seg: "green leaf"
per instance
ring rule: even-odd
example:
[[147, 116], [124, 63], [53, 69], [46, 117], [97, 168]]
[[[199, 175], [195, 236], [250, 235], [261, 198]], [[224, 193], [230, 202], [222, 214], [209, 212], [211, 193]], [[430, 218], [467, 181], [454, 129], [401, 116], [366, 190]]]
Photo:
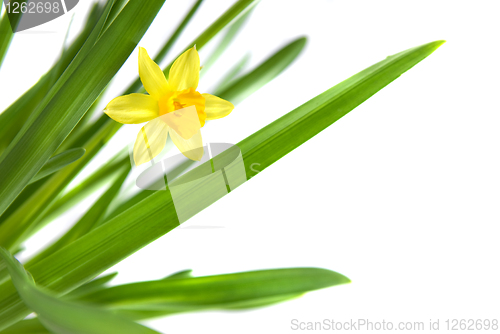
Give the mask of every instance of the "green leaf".
[[242, 15], [231, 25], [227, 29], [227, 31], [217, 46], [215, 47], [213, 52], [207, 58], [202, 64], [203, 66], [203, 71], [200, 72], [200, 76], [203, 76], [213, 65], [220, 57], [230, 45], [241, 30], [245, 23], [248, 19], [250, 14], [255, 7], [253, 7]]
[[114, 182], [108, 189], [81, 218], [74, 226], [55, 242], [28, 262], [28, 265], [36, 263], [58, 250], [71, 243], [87, 233], [98, 225], [99, 220], [105, 213], [110, 204], [116, 196], [130, 171], [130, 164], [117, 178]]
[[0, 255], [6, 263], [13, 282], [20, 296], [25, 304], [33, 311], [37, 314], [40, 321], [47, 329], [57, 334], [91, 334], [128, 333], [132, 334], [147, 333], [159, 333], [148, 328], [133, 322], [124, 317], [113, 314], [102, 309], [89, 306], [73, 302], [63, 301], [57, 298], [47, 291], [43, 290], [36, 286], [31, 276], [25, 271], [23, 267], [9, 252], [0, 247]]
[[57, 199], [43, 215], [42, 220], [52, 220], [66, 210], [78, 203], [89, 195], [108, 182], [118, 172], [127, 165], [130, 165], [130, 159], [128, 155], [118, 160], [112, 160], [102, 166], [95, 172], [79, 184]]
[[[0, 69], [13, 37], [13, 33], [17, 28], [22, 16], [22, 11], [17, 11], [12, 10], [9, 12], [5, 11], [0, 21]], [[11, 0], [10, 3], [11, 8], [13, 8], [14, 3], [17, 3], [19, 7], [22, 4], [27, 2], [27, 0]], [[3, 0], [0, 4], [0, 12], [2, 5], [1, 7]]]
[[220, 92], [226, 90], [233, 81], [241, 72], [244, 69], [248, 62], [250, 58], [249, 54], [247, 54], [238, 62], [231, 68], [228, 71], [220, 80], [220, 82], [216, 85], [217, 89], [216, 90]]
[[247, 97], [262, 87], [277, 76], [291, 64], [296, 59], [303, 49], [306, 43], [306, 39], [304, 36], [293, 41], [284, 47], [253, 70], [247, 74], [233, 81], [223, 90], [218, 90], [213, 94], [236, 104], [240, 102]]
[[173, 279], [184, 278], [188, 278], [192, 277], [192, 270], [190, 269], [186, 270], [183, 270], [172, 274], [164, 278], [165, 279]]
[[[121, 203], [104, 218], [107, 220], [113, 218], [121, 213], [127, 209], [135, 205], [151, 195], [155, 191], [147, 190], [141, 190], [133, 196], [125, 201]], [[185, 171], [193, 165], [194, 161], [188, 159], [175, 168], [169, 172], [169, 177], [173, 180], [178, 177], [182, 175]], [[161, 175], [160, 178], [163, 179], [163, 175]]]
[[231, 309], [253, 307], [270, 304], [276, 301], [282, 301], [302, 294], [311, 291], [350, 282], [348, 278], [336, 272], [319, 268], [286, 268], [254, 271], [239, 273], [199, 277], [175, 277], [153, 281], [134, 283], [100, 289], [80, 298], [80, 300], [120, 310], [135, 309], [160, 311], [166, 314], [213, 309]]
[[113, 273], [96, 278], [85, 284], [72, 291], [68, 294], [63, 297], [66, 299], [74, 299], [79, 297], [99, 290], [103, 288], [105, 284], [115, 278], [118, 272]]
[[[329, 126], [435, 51], [445, 41], [436, 41], [398, 53], [366, 69], [326, 91], [275, 121], [237, 144], [241, 150], [248, 180], [256, 175], [255, 169], [263, 170]], [[40, 284], [62, 293], [72, 290], [179, 225], [170, 191], [157, 191], [145, 199], [69, 245], [29, 268], [30, 271]], [[0, 284], [0, 330], [27, 315], [29, 311], [20, 302], [10, 282]], [[187, 173], [179, 179], [198, 173], [202, 165]], [[207, 196], [201, 192], [195, 196]]]
[[59, 170], [81, 158], [85, 153], [85, 149], [81, 148], [74, 148], [76, 149], [71, 149], [57, 155], [49, 159], [47, 162], [33, 178], [30, 182], [30, 184], [58, 171]]
[[26, 319], [19, 322], [1, 331], [0, 330], [0, 334], [51, 334], [51, 332], [46, 329], [40, 322], [38, 318], [33, 318], [31, 319]]
[[[187, 50], [195, 45], [198, 50], [200, 50], [216, 35], [225, 27], [236, 22], [249, 11], [258, 3], [258, 0], [239, 0], [222, 15], [213, 23], [200, 35], [183, 50], [180, 54]], [[168, 79], [170, 67], [172, 66], [174, 61], [172, 61], [163, 71]]]
[[[0, 164], [0, 212], [2, 214], [68, 135], [122, 65], [136, 46], [163, 4], [165, 0], [152, 0], [145, 2], [138, 0], [130, 0], [108, 29], [92, 48], [79, 65], [71, 74], [46, 105], [37, 109], [32, 115], [35, 120], [27, 122], [25, 130], [17, 136], [3, 155]], [[62, 76], [57, 84], [64, 78]]]
[[[0, 20], [0, 69], [13, 37], [13, 34], [8, 17], [8, 16], [5, 12], [4, 14]], [[1, 9], [1, 4], [0, 7]]]

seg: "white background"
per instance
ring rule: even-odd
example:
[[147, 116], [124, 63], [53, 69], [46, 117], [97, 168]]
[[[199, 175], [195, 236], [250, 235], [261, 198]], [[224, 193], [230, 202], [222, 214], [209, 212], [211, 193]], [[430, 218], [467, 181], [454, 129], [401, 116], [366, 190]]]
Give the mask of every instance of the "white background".
[[[500, 282], [499, 255], [500, 139], [499, 93], [498, 1], [292, 1], [264, 0], [259, 4], [238, 39], [200, 84], [199, 91], [208, 93], [225, 71], [247, 53], [251, 53], [250, 69], [297, 36], [307, 35], [309, 43], [301, 56], [286, 72], [237, 107], [229, 117], [213, 122], [202, 131], [206, 142], [237, 142], [344, 79], [391, 54], [435, 40], [448, 40], [440, 49], [357, 108], [348, 115], [197, 216], [109, 270], [121, 272], [115, 283], [155, 279], [181, 269], [191, 268], [199, 275], [281, 267], [314, 266], [335, 270], [353, 279], [351, 284], [311, 293], [300, 299], [264, 309], [236, 313], [212, 312], [179, 315], [149, 322], [157, 331], [173, 333], [291, 333], [291, 320], [308, 321], [366, 319], [373, 321], [423, 321], [427, 326], [430, 319], [441, 319], [441, 330], [446, 319], [499, 319]], [[70, 14], [42, 26], [15, 35], [12, 47], [0, 71], [0, 110], [8, 106], [49, 68], [59, 53], [70, 18]], [[154, 55], [192, 4], [168, 1], [140, 44]], [[206, 1], [163, 65], [169, 62], [230, 5], [232, 1]], [[137, 73], [137, 49], [111, 85], [103, 104], [114, 98]], [[69, 214], [28, 242], [27, 257], [44, 238], [60, 235], [68, 225]], [[90, 4], [88, 0], [76, 6], [72, 37], [81, 23]], [[209, 46], [200, 52], [202, 61], [209, 53]]]

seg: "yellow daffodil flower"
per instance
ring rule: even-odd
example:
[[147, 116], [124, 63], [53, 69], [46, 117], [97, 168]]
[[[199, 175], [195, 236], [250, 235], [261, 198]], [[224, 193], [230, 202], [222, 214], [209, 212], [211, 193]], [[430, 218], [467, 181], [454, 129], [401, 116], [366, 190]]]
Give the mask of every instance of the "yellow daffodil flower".
[[149, 94], [140, 94], [136, 93], [115, 98], [106, 107], [104, 111], [109, 117], [118, 122], [125, 124], [136, 124], [148, 122], [141, 130], [138, 135], [134, 146], [134, 161], [137, 166], [149, 161], [159, 154], [165, 146], [168, 134], [173, 142], [188, 159], [200, 161], [203, 155], [203, 146], [200, 128], [204, 126], [205, 121], [226, 117], [235, 108], [230, 102], [209, 94], [201, 94], [196, 90], [198, 85], [200, 68], [200, 61], [198, 53], [195, 47], [188, 50], [178, 57], [170, 69], [168, 82], [160, 68], [149, 56], [144, 48], [139, 47], [139, 75], [145, 89]]

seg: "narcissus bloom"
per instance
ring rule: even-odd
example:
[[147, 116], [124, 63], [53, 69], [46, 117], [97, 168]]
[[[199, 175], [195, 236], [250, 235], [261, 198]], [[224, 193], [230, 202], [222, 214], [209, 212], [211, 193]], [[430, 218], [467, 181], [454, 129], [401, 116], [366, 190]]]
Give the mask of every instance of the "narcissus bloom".
[[195, 47], [188, 50], [178, 57], [170, 69], [168, 82], [160, 68], [149, 56], [144, 48], [139, 47], [139, 75], [144, 87], [149, 94], [140, 94], [136, 93], [115, 98], [106, 107], [104, 112], [115, 121], [125, 124], [136, 124], [148, 122], [141, 130], [138, 135], [134, 146], [134, 160], [137, 166], [149, 161], [163, 150], [169, 133], [173, 142], [186, 157], [192, 160], [201, 160], [203, 153], [203, 146], [200, 128], [204, 126], [205, 121], [226, 117], [235, 108], [230, 102], [209, 94], [201, 94], [196, 90], [198, 85], [200, 68], [200, 61], [198, 53]]

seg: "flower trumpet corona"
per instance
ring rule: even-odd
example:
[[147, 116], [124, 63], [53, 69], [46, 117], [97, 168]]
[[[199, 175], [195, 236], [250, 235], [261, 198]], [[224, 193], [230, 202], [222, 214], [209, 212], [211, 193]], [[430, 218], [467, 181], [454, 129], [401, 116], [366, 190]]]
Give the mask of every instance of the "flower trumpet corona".
[[173, 142], [188, 159], [199, 161], [203, 155], [203, 144], [200, 130], [207, 120], [213, 120], [227, 116], [234, 108], [233, 104], [218, 97], [208, 94], [201, 94], [196, 90], [198, 85], [200, 68], [200, 61], [198, 53], [195, 47], [189, 49], [177, 58], [170, 69], [168, 81], [160, 68], [149, 56], [146, 50], [140, 46], [138, 59], [139, 65], [139, 75], [145, 89], [150, 95], [135, 93], [115, 98], [106, 107], [104, 111], [110, 118], [123, 124], [137, 124], [147, 122], [138, 133], [133, 152], [135, 164], [140, 165], [151, 160], [163, 150], [169, 133]]

